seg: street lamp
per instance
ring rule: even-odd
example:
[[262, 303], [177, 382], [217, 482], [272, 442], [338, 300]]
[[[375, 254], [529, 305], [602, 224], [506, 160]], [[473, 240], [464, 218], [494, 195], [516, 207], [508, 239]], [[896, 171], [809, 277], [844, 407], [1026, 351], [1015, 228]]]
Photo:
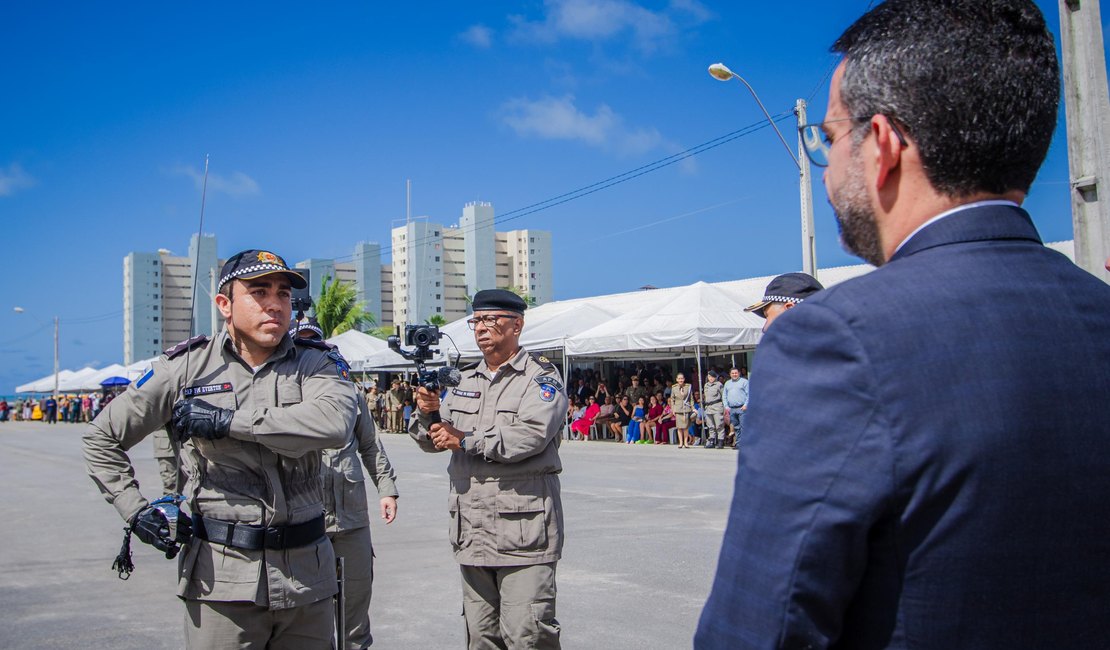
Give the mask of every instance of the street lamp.
[[[58, 344], [59, 338], [59, 319], [56, 315], [54, 318], [54, 385], [53, 396], [57, 400], [59, 384], [59, 348]], [[27, 313], [24, 308], [17, 306], [12, 309], [18, 314]], [[41, 320], [32, 312], [32, 317], [41, 324]]]
[[[803, 271], [817, 278], [812, 199], [812, 190], [809, 157], [803, 154], [803, 145], [801, 131], [799, 130], [797, 156], [792, 150], [752, 86], [743, 78], [733, 72], [722, 63], [716, 63], [709, 66], [709, 74], [720, 81], [738, 80], [748, 89], [800, 172], [800, 198]], [[800, 128], [806, 123], [806, 101], [798, 98], [794, 111]]]

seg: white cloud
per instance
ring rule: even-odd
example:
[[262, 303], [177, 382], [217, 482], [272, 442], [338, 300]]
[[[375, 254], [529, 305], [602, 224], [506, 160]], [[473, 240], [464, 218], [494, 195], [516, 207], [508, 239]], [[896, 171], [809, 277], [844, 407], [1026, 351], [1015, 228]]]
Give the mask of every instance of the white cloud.
[[[211, 193], [221, 193], [234, 197], [243, 197], [256, 195], [260, 193], [260, 188], [257, 182], [245, 173], [236, 171], [227, 176], [214, 173], [210, 171], [207, 180], [207, 191]], [[195, 186], [198, 191], [204, 187], [204, 172], [193, 166], [186, 166], [180, 165], [169, 170], [170, 175], [187, 177], [193, 180]]]
[[12, 163], [6, 168], [0, 168], [0, 197], [9, 196], [14, 195], [18, 191], [32, 187], [37, 184], [37, 181], [23, 169], [19, 163]]
[[664, 138], [655, 128], [630, 128], [625, 125], [623, 118], [605, 104], [600, 105], [592, 115], [576, 107], [573, 95], [566, 95], [561, 97], [546, 97], [534, 100], [517, 98], [505, 102], [501, 107], [500, 113], [502, 121], [522, 137], [536, 137], [541, 139], [578, 141], [597, 148], [622, 154], [633, 155], [643, 154], [664, 145]]
[[490, 48], [492, 44], [492, 30], [484, 25], [477, 24], [470, 27], [460, 34], [461, 40], [477, 48], [486, 49]]
[[544, 0], [545, 15], [541, 20], [531, 21], [522, 16], [510, 16], [510, 20], [515, 26], [513, 37], [520, 41], [552, 43], [564, 38], [591, 41], [609, 40], [628, 33], [638, 48], [644, 51], [651, 51], [660, 48], [677, 35], [678, 29], [675, 20], [702, 22], [710, 18], [711, 14], [698, 0], [673, 0], [667, 9], [659, 11], [650, 10], [628, 0]]

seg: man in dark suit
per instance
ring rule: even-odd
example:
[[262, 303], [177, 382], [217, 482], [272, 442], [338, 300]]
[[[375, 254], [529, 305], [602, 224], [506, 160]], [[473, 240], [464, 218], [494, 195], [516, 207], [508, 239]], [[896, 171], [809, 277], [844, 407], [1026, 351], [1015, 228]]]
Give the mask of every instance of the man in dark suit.
[[880, 269], [815, 295], [780, 317], [759, 348], [735, 492], [714, 585], [695, 637], [696, 648], [1110, 648], [1110, 287], [1044, 246], [1022, 203], [1049, 146], [1057, 115], [1059, 75], [1053, 42], [1038, 8], [1029, 0], [890, 0], [873, 9], [846, 31], [832, 48], [844, 56], [832, 79], [822, 140], [805, 133], [813, 162], [828, 165], [824, 181], [847, 247]]

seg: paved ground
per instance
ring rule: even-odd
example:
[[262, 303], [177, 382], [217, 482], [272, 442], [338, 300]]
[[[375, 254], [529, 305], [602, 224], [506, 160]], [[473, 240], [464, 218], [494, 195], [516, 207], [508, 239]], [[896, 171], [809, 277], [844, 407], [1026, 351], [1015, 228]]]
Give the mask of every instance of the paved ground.
[[[574, 442], [562, 445], [563, 487], [567, 541], [558, 570], [558, 613], [566, 649], [665, 649], [688, 648], [715, 566], [735, 471], [735, 451]], [[0, 648], [100, 648], [145, 650], [182, 647], [182, 606], [175, 596], [175, 565], [151, 548], [135, 541], [136, 573], [125, 583], [109, 568], [122, 540], [122, 523], [85, 474], [78, 425], [0, 422]], [[384, 443], [399, 474], [399, 518], [390, 526], [372, 525], [377, 559], [372, 617], [377, 649], [422, 650], [463, 647], [459, 576], [446, 539], [446, 456], [421, 453], [407, 436], [387, 435]], [[132, 454], [141, 486], [159, 485], [150, 442], [144, 442]]]

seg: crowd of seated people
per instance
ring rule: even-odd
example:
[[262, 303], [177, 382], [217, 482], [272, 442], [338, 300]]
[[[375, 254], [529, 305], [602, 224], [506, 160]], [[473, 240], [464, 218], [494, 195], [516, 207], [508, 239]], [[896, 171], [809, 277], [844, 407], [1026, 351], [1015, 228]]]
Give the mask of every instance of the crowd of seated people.
[[[594, 369], [573, 369], [567, 382], [569, 403], [567, 418], [570, 440], [604, 440], [635, 444], [694, 446], [701, 444], [703, 413], [699, 386], [695, 385], [693, 392], [694, 411], [687, 430], [676, 430], [676, 420], [669, 400], [672, 386], [675, 382], [670, 370], [655, 364], [636, 363], [626, 366], [615, 366], [606, 376]], [[688, 377], [697, 377], [696, 367], [682, 371]], [[727, 368], [717, 370], [727, 375]], [[746, 367], [741, 370], [746, 377]]]

